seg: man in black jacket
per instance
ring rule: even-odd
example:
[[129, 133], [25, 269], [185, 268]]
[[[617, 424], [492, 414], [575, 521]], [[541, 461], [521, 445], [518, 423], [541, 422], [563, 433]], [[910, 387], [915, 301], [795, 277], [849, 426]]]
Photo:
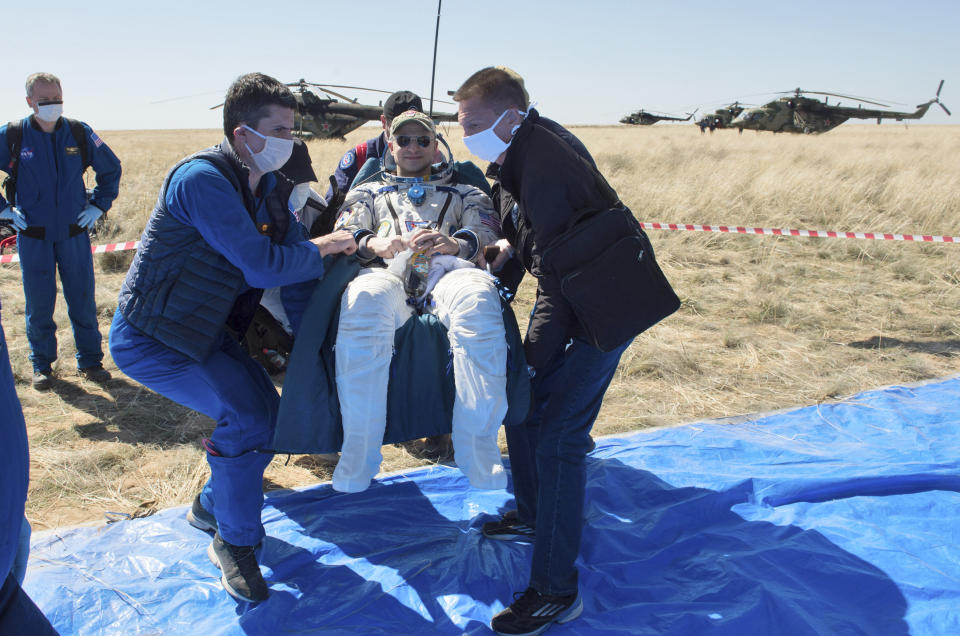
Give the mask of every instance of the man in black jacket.
[[605, 353], [587, 343], [572, 309], [560, 292], [560, 279], [542, 263], [543, 249], [585, 213], [606, 209], [618, 204], [618, 197], [600, 176], [579, 140], [556, 123], [542, 118], [527, 103], [526, 94], [515, 73], [492, 67], [483, 69], [468, 78], [454, 95], [467, 149], [480, 158], [495, 163], [494, 203], [500, 211], [503, 230], [517, 257], [538, 282], [537, 298], [526, 336], [525, 351], [532, 375], [534, 408], [525, 425], [506, 428], [517, 509], [486, 525], [482, 531], [489, 538], [533, 542], [534, 549], [529, 587], [512, 605], [493, 618], [491, 627], [500, 634], [539, 634], [553, 623], [574, 620], [583, 609], [575, 563], [580, 547], [585, 484], [585, 457], [592, 444], [590, 431], [621, 355], [630, 342]]

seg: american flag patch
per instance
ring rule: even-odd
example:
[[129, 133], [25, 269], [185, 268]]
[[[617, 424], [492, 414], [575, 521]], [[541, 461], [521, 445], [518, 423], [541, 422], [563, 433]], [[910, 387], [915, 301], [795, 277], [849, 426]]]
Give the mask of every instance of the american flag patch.
[[479, 214], [481, 223], [486, 226], [491, 228], [494, 232], [499, 233], [501, 232], [501, 225], [497, 219], [491, 215], [482, 213]]
[[97, 134], [93, 132], [91, 132], [91, 138], [94, 143], [95, 146], [98, 147], [102, 146], [104, 142], [103, 142], [101, 138], [99, 138]]

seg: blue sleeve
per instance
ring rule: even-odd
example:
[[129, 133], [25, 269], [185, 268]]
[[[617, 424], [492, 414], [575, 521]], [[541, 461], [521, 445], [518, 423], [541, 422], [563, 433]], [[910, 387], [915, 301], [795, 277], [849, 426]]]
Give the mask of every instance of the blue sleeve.
[[[7, 125], [3, 125], [0, 129], [0, 170], [8, 172], [10, 161], [10, 156], [6, 137]], [[5, 208], [9, 203], [4, 196], [5, 194], [0, 187], [0, 209]]]
[[196, 160], [183, 165], [173, 176], [168, 187], [165, 201], [170, 213], [181, 222], [196, 228], [206, 242], [242, 271], [247, 284], [256, 288], [283, 286], [318, 278], [323, 275], [323, 261], [317, 247], [307, 241], [297, 241], [290, 244], [275, 244], [255, 227], [239, 195], [227, 179], [211, 164], [203, 160]]
[[120, 161], [110, 148], [103, 141], [87, 124], [83, 123], [82, 126], [87, 135], [86, 141], [91, 165], [96, 173], [96, 185], [93, 191], [92, 203], [105, 212], [109, 210], [119, 191], [119, 184], [122, 170]]
[[[359, 168], [356, 164], [357, 160], [356, 152], [355, 148], [351, 148], [342, 157], [334, 174], [334, 177], [341, 192], [347, 192]], [[333, 195], [333, 188], [329, 186], [324, 198], [328, 204], [331, 200]]]

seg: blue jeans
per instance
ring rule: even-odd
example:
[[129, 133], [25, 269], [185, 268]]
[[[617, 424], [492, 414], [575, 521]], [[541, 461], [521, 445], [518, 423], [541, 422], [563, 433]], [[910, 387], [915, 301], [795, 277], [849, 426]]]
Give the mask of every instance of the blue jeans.
[[536, 528], [530, 586], [542, 594], [567, 595], [577, 592], [577, 571], [574, 564], [579, 552], [582, 528], [586, 473], [585, 458], [591, 447], [590, 432], [599, 411], [603, 397], [616, 370], [621, 355], [630, 342], [613, 351], [604, 353], [579, 339], [573, 339], [572, 343], [548, 365], [532, 378], [534, 407], [531, 415], [523, 425], [505, 427], [515, 496], [520, 520]]
[[115, 363], [128, 376], [173, 401], [213, 418], [217, 425], [211, 436], [207, 456], [212, 475], [200, 495], [202, 506], [217, 517], [219, 533], [224, 540], [235, 545], [256, 545], [264, 536], [261, 515], [263, 500], [263, 472], [274, 455], [256, 451], [271, 444], [279, 406], [279, 396], [266, 371], [245, 352], [233, 338], [223, 335], [219, 347], [202, 362], [197, 362], [135, 329], [117, 311], [110, 332], [110, 350]]
[[30, 357], [35, 371], [49, 372], [52, 364], [57, 358], [56, 324], [53, 319], [57, 288], [55, 274], [59, 273], [75, 340], [78, 368], [96, 367], [102, 363], [103, 355], [95, 303], [95, 283], [89, 235], [83, 232], [75, 236], [57, 241], [18, 236], [17, 242], [20, 259], [25, 298], [26, 333], [31, 349]]

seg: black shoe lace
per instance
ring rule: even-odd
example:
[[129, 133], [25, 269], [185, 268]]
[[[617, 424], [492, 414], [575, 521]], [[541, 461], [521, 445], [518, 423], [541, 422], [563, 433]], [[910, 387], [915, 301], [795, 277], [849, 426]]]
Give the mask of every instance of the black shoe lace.
[[230, 550], [240, 572], [245, 577], [255, 571], [259, 572], [259, 566], [256, 558], [255, 551], [253, 546], [237, 546], [231, 545]]
[[515, 615], [522, 616], [529, 616], [538, 606], [542, 604], [542, 596], [532, 588], [528, 588], [523, 592], [516, 592], [514, 595], [514, 601], [510, 608]]

